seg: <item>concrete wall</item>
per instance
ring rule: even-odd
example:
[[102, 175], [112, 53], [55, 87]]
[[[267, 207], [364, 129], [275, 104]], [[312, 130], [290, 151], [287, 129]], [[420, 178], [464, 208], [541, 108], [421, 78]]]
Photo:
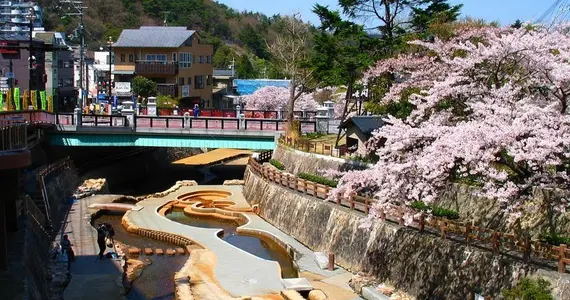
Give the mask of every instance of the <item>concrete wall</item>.
[[352, 170], [361, 170], [368, 167], [366, 164], [355, 161], [348, 161], [340, 158], [336, 158], [328, 156], [304, 152], [297, 150], [278, 144], [273, 153], [273, 158], [283, 163], [288, 173], [297, 174], [302, 172], [315, 174], [319, 174], [319, 170], [333, 169], [341, 171]]
[[[315, 251], [333, 252], [339, 265], [353, 272], [368, 272], [382, 281], [391, 282], [397, 287], [421, 299], [467, 299], [467, 295], [476, 288], [481, 288], [484, 296], [488, 296], [492, 299], [498, 297], [501, 289], [510, 287], [521, 275], [537, 273], [536, 269], [510, 259], [504, 256], [496, 257], [490, 252], [468, 247], [460, 243], [442, 239], [434, 235], [421, 234], [413, 230], [403, 229], [384, 223], [375, 223], [369, 231], [358, 227], [364, 216], [326, 202], [302, 195], [263, 180], [248, 170], [245, 177], [244, 195], [250, 204], [259, 204], [262, 217], [281, 230], [295, 238]], [[468, 262], [464, 264], [464, 255], [469, 251], [473, 251]], [[549, 271], [554, 283], [560, 275]]]

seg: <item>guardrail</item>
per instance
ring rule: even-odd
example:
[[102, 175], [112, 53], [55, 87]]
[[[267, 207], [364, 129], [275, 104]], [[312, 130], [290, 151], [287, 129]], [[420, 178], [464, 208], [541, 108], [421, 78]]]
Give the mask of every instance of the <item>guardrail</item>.
[[16, 151], [28, 149], [27, 123], [24, 119], [14, 120], [0, 119], [0, 151]]
[[[449, 220], [445, 218], [431, 216], [421, 213], [406, 224], [404, 218], [405, 214], [417, 215], [418, 213], [409, 208], [389, 204], [387, 211], [380, 213], [380, 220], [389, 221], [404, 227], [416, 229], [420, 232], [436, 234], [445, 239], [451, 239], [462, 242], [468, 245], [476, 243], [492, 250], [495, 254], [516, 252], [527, 263], [532, 261], [537, 262], [541, 260], [557, 261], [557, 270], [561, 273], [566, 273], [566, 266], [570, 265], [570, 248], [564, 244], [555, 246], [531, 239], [527, 236], [523, 236], [510, 233], [505, 233], [491, 229], [477, 226], [467, 223]], [[300, 193], [320, 199], [326, 199], [333, 188], [306, 180], [263, 165], [251, 157], [248, 162], [249, 168], [258, 175], [267, 180]], [[377, 200], [353, 194], [348, 197], [338, 197], [335, 204], [368, 214], [372, 206]]]

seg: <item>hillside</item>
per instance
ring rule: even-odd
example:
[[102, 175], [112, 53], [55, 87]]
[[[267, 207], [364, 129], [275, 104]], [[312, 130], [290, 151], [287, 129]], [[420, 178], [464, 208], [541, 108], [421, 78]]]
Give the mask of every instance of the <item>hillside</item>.
[[[256, 58], [267, 59], [266, 40], [271, 40], [276, 31], [276, 22], [280, 16], [270, 17], [259, 13], [249, 12], [241, 12], [210, 0], [84, 0], [85, 12], [85, 43], [91, 49], [96, 49], [105, 44], [110, 35], [116, 41], [122, 29], [131, 28], [137, 28], [142, 25], [163, 25], [165, 18], [169, 26], [186, 26], [190, 28], [199, 30], [209, 43], [213, 44], [216, 51], [224, 45], [230, 45], [229, 49], [223, 49], [226, 55], [236, 56], [236, 60], [245, 53], [244, 49], [251, 53], [250, 60], [255, 66]], [[63, 6], [60, 0], [42, 0], [41, 4], [45, 11], [44, 23], [47, 30], [52, 30], [66, 32], [72, 43], [78, 43], [77, 30], [79, 21], [77, 16], [66, 16], [66, 12], [75, 12]], [[227, 61], [217, 62], [221, 65], [228, 65]]]

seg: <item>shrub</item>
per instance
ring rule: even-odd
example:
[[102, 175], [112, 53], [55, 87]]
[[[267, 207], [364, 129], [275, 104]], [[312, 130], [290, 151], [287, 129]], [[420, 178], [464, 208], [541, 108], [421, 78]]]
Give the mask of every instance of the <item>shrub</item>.
[[558, 246], [562, 244], [570, 245], [570, 237], [565, 236], [561, 236], [554, 233], [544, 233], [540, 235], [540, 240], [545, 243], [556, 246]]
[[551, 295], [550, 288], [550, 283], [544, 279], [540, 278], [536, 280], [535, 279], [523, 278], [516, 286], [511, 289], [507, 290], [502, 290], [502, 294], [505, 299], [510, 300], [516, 300], [520, 299], [527, 300], [552, 300], [555, 298]]
[[297, 176], [300, 178], [313, 182], [320, 184], [321, 184], [335, 188], [338, 184], [338, 181], [323, 177], [318, 175], [306, 173], [299, 173]]
[[433, 215], [439, 217], [444, 217], [450, 219], [458, 219], [459, 217], [459, 213], [453, 210], [448, 209], [437, 206], [432, 206], [428, 205], [421, 201], [414, 201], [411, 205], [412, 208], [419, 211], [427, 211], [431, 210]]
[[285, 166], [279, 161], [274, 159], [270, 159], [269, 163], [275, 167], [280, 170], [284, 170], [285, 168]]

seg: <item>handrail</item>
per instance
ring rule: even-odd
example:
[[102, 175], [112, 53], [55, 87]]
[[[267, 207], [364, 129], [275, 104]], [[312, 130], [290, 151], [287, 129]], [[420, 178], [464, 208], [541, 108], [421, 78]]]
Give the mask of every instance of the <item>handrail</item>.
[[349, 158], [348, 146], [344, 145], [337, 147], [334, 145], [329, 143], [309, 141], [305, 141], [288, 137], [281, 135], [279, 139], [279, 143], [281, 143], [289, 147], [305, 152], [325, 155], [345, 159]]
[[28, 123], [24, 120], [14, 120], [0, 119], [0, 151], [19, 151], [24, 150], [28, 148], [28, 144], [27, 127]]
[[[561, 273], [566, 273], [566, 266], [570, 266], [570, 248], [564, 244], [557, 246], [550, 245], [537, 240], [531, 239], [527, 236], [522, 236], [510, 233], [505, 233], [492, 229], [476, 226], [470, 223], [459, 222], [440, 217], [430, 216], [422, 213], [412, 219], [411, 223], [407, 224], [404, 220], [405, 214], [416, 213], [412, 209], [389, 204], [387, 212], [380, 212], [380, 219], [396, 223], [403, 227], [416, 229], [420, 232], [429, 232], [438, 234], [445, 239], [449, 238], [462, 239], [468, 245], [474, 242], [488, 246], [496, 255], [511, 251], [520, 254], [525, 262], [530, 262], [532, 257], [539, 259], [553, 260], [558, 262], [557, 270]], [[291, 175], [263, 165], [251, 156], [247, 165], [251, 171], [267, 180], [300, 193], [320, 199], [327, 199], [332, 188]], [[338, 197], [335, 203], [340, 206], [348, 207], [352, 210], [356, 210], [368, 214], [372, 205], [376, 200], [354, 194], [348, 197]], [[260, 154], [258, 160], [262, 160]]]

